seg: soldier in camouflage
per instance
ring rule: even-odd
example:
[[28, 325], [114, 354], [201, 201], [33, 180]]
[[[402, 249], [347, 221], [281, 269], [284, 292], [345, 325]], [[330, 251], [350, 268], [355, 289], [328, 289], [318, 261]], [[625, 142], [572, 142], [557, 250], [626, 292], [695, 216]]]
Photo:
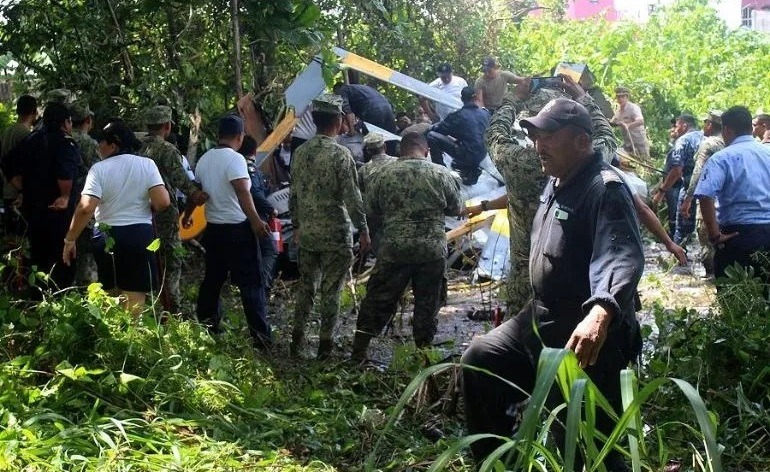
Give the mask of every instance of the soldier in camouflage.
[[352, 357], [356, 360], [365, 360], [370, 339], [379, 334], [395, 313], [398, 302], [411, 281], [414, 298], [413, 334], [416, 347], [422, 348], [430, 345], [435, 335], [447, 254], [447, 245], [444, 224], [445, 215], [458, 216], [463, 207], [460, 185], [447, 168], [433, 164], [428, 157], [429, 149], [424, 136], [417, 133], [406, 133], [401, 142], [401, 156], [397, 162], [383, 168], [369, 184], [365, 197], [366, 213], [377, 215], [383, 224], [384, 235], [377, 261], [367, 285], [367, 293], [362, 303], [353, 345]]
[[539, 205], [539, 199], [547, 180], [532, 142], [519, 124], [519, 120], [535, 116], [547, 103], [556, 98], [571, 97], [589, 110], [594, 128], [593, 141], [594, 147], [604, 155], [608, 163], [618, 147], [611, 127], [596, 102], [570, 77], [563, 75], [565, 91], [549, 88], [541, 88], [531, 92], [529, 77], [516, 86], [513, 93], [505, 97], [502, 105], [492, 118], [486, 134], [487, 148], [496, 166], [503, 176], [506, 183], [507, 194], [492, 200], [467, 208], [467, 213], [473, 215], [485, 210], [508, 208], [508, 216], [510, 227], [510, 253], [511, 269], [508, 276], [506, 300], [509, 313], [517, 313], [531, 297], [531, 290], [528, 267], [529, 263], [530, 237], [533, 219]]
[[318, 352], [319, 359], [331, 355], [333, 332], [339, 310], [341, 290], [352, 261], [353, 240], [350, 227], [351, 221], [358, 230], [361, 251], [365, 252], [371, 244], [361, 196], [357, 183], [358, 179], [355, 164], [349, 150], [335, 142], [343, 123], [342, 98], [336, 95], [324, 94], [312, 102], [312, 114], [318, 134], [297, 148], [292, 159], [292, 182], [289, 207], [299, 251], [298, 261], [300, 274], [299, 287], [297, 291], [290, 354], [298, 355], [304, 342], [307, 319], [314, 305], [315, 296], [318, 291], [318, 309], [321, 319]]
[[[386, 154], [384, 137], [378, 133], [371, 132], [364, 137], [364, 156], [371, 156], [367, 162], [358, 170], [359, 184], [362, 193], [365, 197], [368, 183], [385, 167], [397, 161], [396, 157]], [[372, 241], [372, 250], [375, 257], [378, 253], [382, 234], [382, 227], [376, 215], [367, 214], [367, 220]]]
[[160, 258], [162, 278], [161, 301], [164, 308], [171, 313], [181, 313], [180, 277], [182, 260], [181, 256], [182, 248], [179, 236], [179, 210], [176, 195], [177, 188], [188, 198], [200, 205], [205, 200], [205, 196], [188, 177], [182, 165], [182, 156], [175, 146], [166, 141], [172, 129], [172, 110], [167, 106], [159, 105], [148, 108], [144, 116], [148, 133], [143, 139], [139, 155], [152, 159], [157, 165], [171, 199], [171, 205], [165, 210], [155, 215], [156, 230], [161, 242], [160, 251]]
[[377, 172], [387, 165], [397, 161], [396, 157], [388, 155], [385, 151], [385, 142], [384, 138], [381, 134], [374, 132], [370, 132], [364, 138], [364, 156], [371, 156], [367, 162], [358, 170], [359, 186], [362, 192], [366, 193], [366, 185]]
[[[82, 160], [74, 187], [79, 192], [83, 188], [87, 174], [91, 167], [101, 159], [96, 141], [88, 134], [93, 127], [93, 114], [86, 102], [74, 102], [70, 108], [73, 127], [71, 136], [78, 146]], [[77, 240], [78, 254], [75, 271], [75, 283], [80, 286], [87, 285], [98, 279], [96, 264], [94, 257], [91, 251], [91, 240], [94, 223], [93, 217]]]
[[705, 269], [707, 276], [713, 276], [714, 272], [713, 260], [714, 256], [714, 247], [709, 240], [709, 236], [701, 215], [692, 205], [696, 186], [701, 177], [703, 167], [711, 156], [725, 147], [724, 139], [721, 134], [722, 130], [721, 118], [722, 112], [714, 110], [708, 113], [704, 120], [703, 132], [705, 136], [698, 149], [695, 156], [695, 164], [690, 185], [687, 190], [680, 211], [685, 218], [689, 217], [691, 212], [696, 212], [696, 230], [701, 248], [699, 258]]

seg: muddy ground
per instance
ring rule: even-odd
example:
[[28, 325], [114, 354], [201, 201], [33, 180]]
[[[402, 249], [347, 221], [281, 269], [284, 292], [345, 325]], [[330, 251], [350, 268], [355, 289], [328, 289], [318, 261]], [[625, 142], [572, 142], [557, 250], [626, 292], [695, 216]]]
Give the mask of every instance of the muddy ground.
[[[656, 301], [667, 309], [693, 308], [705, 315], [709, 314], [716, 302], [713, 282], [704, 278], [703, 268], [692, 259], [688, 267], [675, 267], [673, 258], [659, 244], [648, 242], [645, 248], [646, 260], [645, 270], [639, 287], [643, 307], [638, 315], [641, 323], [653, 325], [652, 306]], [[496, 293], [500, 283], [474, 283], [470, 271], [449, 270], [450, 279], [448, 303], [439, 312], [439, 329], [434, 342], [442, 359], [461, 353], [473, 337], [484, 333], [493, 327], [488, 319], [470, 319], [469, 314], [476, 312], [492, 312], [498, 304]], [[275, 355], [288, 355], [289, 330], [293, 308], [292, 295], [296, 280], [278, 280], [270, 296], [269, 315], [276, 339]], [[411, 305], [407, 304], [395, 316], [391, 328], [382, 336], [373, 340], [369, 357], [383, 364], [388, 364], [397, 350], [411, 344]], [[342, 295], [343, 308], [335, 334], [336, 346], [335, 355], [341, 359], [349, 355], [360, 297], [352, 297], [349, 287]], [[190, 257], [186, 272], [193, 281], [186, 288], [187, 309], [193, 312], [197, 287], [203, 274], [202, 257]], [[223, 295], [228, 314], [225, 325], [243, 325], [236, 288], [226, 286]], [[308, 329], [309, 341], [305, 355], [308, 359], [314, 357], [317, 341], [318, 318], [313, 315]], [[689, 254], [697, 254], [698, 247], [688, 247]]]

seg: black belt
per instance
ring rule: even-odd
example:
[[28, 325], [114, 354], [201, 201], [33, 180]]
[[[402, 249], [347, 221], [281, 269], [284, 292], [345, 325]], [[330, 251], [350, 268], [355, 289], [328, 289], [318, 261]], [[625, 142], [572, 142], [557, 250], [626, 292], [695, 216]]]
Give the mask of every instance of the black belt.
[[728, 225], [720, 227], [722, 233], [728, 233], [739, 232], [737, 233], [746, 232], [760, 230], [766, 230], [770, 231], [770, 224], [743, 224], [739, 225]]

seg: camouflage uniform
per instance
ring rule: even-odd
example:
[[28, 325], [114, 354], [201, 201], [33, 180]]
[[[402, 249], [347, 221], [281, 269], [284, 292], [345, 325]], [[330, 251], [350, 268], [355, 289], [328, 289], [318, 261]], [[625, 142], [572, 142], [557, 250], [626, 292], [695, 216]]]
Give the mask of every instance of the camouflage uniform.
[[[97, 269], [91, 246], [91, 241], [94, 223], [94, 219], [92, 217], [86, 228], [77, 239], [78, 256], [76, 260], [75, 279], [76, 284], [81, 286], [90, 284], [98, 279]], [[75, 186], [79, 193], [83, 188], [88, 172], [93, 165], [101, 160], [101, 158], [96, 141], [88, 135], [87, 131], [73, 128], [72, 137], [78, 146], [82, 160]], [[71, 108], [72, 121], [79, 122], [93, 115], [86, 103], [75, 103]]]
[[[547, 180], [533, 144], [519, 125], [518, 120], [534, 116], [552, 99], [567, 96], [560, 91], [543, 88], [524, 101], [517, 99], [510, 93], [504, 100], [502, 105], [493, 116], [485, 136], [488, 149], [491, 157], [506, 182], [510, 231], [510, 254], [511, 268], [507, 283], [507, 301], [509, 313], [517, 313], [532, 295], [528, 267], [532, 223], [539, 204], [539, 199]], [[595, 148], [602, 153], [606, 160], [616, 151], [617, 145], [612, 129], [593, 98], [586, 94], [577, 101], [586, 107], [591, 114], [594, 128], [593, 141]]]
[[367, 213], [377, 215], [383, 223], [383, 240], [375, 267], [367, 285], [367, 293], [361, 306], [353, 348], [353, 358], [365, 359], [369, 340], [380, 333], [394, 314], [398, 302], [411, 281], [414, 297], [413, 334], [417, 348], [429, 346], [435, 334], [437, 325], [436, 316], [439, 310], [447, 251], [444, 223], [445, 215], [457, 215], [462, 208], [463, 202], [459, 183], [446, 167], [436, 165], [421, 157], [401, 157], [397, 162], [382, 169], [370, 183], [365, 198]]
[[[358, 170], [359, 186], [363, 195], [365, 196], [368, 183], [371, 182], [373, 177], [379, 173], [382, 169], [398, 160], [398, 158], [389, 155], [383, 152], [374, 156]], [[367, 214], [367, 219], [371, 237], [372, 247], [372, 253], [376, 256], [378, 253], [382, 236], [382, 227], [376, 216], [377, 215]], [[368, 133], [364, 139], [365, 147], [370, 146], [378, 148], [384, 146], [384, 139], [378, 133], [375, 137], [371, 137], [376, 133]]]
[[723, 149], [725, 144], [721, 134], [712, 136], [705, 137], [698, 149], [695, 158], [695, 164], [691, 180], [691, 183], [686, 192], [685, 198], [692, 200], [690, 212], [696, 212], [696, 230], [701, 249], [699, 256], [701, 262], [706, 270], [707, 274], [713, 274], [713, 269], [714, 247], [710, 242], [708, 232], [701, 215], [697, 210], [696, 201], [694, 198], [694, 194], [697, 183], [700, 179], [703, 167], [710, 157], [715, 153]]
[[[358, 188], [356, 167], [349, 150], [338, 144], [334, 138], [319, 134], [297, 148], [292, 159], [292, 182], [289, 205], [293, 227], [299, 231], [298, 243], [299, 253], [298, 259], [300, 276], [296, 299], [291, 348], [292, 354], [297, 354], [303, 343], [306, 324], [318, 290], [318, 311], [321, 318], [318, 356], [326, 356], [331, 352], [332, 337], [340, 302], [340, 293], [351, 264], [353, 240], [350, 226], [352, 222], [359, 232], [368, 233], [361, 195]], [[324, 95], [313, 101], [313, 110], [320, 113], [341, 113], [341, 98], [333, 95]]]
[[[160, 252], [163, 277], [161, 299], [165, 309], [172, 313], [179, 313], [181, 309], [181, 301], [180, 280], [182, 260], [181, 256], [182, 246], [179, 237], [179, 212], [176, 194], [176, 189], [181, 190], [189, 199], [198, 190], [194, 183], [189, 179], [182, 165], [182, 156], [174, 145], [168, 142], [160, 135], [148, 134], [142, 140], [142, 146], [138, 154], [151, 159], [156, 163], [169, 194], [171, 203], [167, 209], [155, 214], [156, 232], [161, 241]], [[166, 123], [171, 121], [171, 108], [164, 106], [156, 106], [147, 110], [145, 117], [148, 125]]]

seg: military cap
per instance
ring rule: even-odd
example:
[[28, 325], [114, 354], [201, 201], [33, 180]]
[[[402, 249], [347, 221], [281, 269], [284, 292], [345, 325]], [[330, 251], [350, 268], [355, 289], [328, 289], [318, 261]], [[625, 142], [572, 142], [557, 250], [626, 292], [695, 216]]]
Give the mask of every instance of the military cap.
[[330, 114], [343, 114], [343, 100], [341, 96], [334, 94], [323, 94], [312, 101], [312, 112]]
[[47, 103], [52, 102], [61, 103], [67, 105], [72, 99], [72, 94], [70, 90], [63, 88], [55, 89], [47, 92], [45, 102]]
[[364, 135], [363, 143], [365, 147], [374, 148], [378, 148], [384, 146], [385, 140], [383, 136], [379, 133], [373, 132], [369, 132], [365, 137]]
[[151, 125], [162, 124], [172, 122], [172, 111], [170, 107], [163, 105], [157, 105], [151, 107], [146, 110], [144, 116], [144, 120], [146, 124]]
[[615, 88], [615, 94], [618, 95], [630, 95], [630, 93], [631, 93], [629, 88], [623, 86], [619, 86]]
[[558, 98], [547, 103], [539, 113], [535, 117], [526, 119], [520, 121], [521, 127], [534, 128], [549, 131], [555, 131], [569, 125], [575, 126], [584, 130], [589, 134], [593, 134], [593, 127], [590, 114], [586, 108], [578, 102], [565, 98]]
[[81, 122], [87, 119], [88, 117], [93, 116], [93, 112], [90, 109], [88, 103], [84, 102], [74, 102], [70, 107], [71, 119], [76, 122]]
[[711, 110], [703, 117], [703, 121], [709, 121], [720, 125], [722, 124], [721, 119], [721, 117], [723, 113], [721, 110]]

